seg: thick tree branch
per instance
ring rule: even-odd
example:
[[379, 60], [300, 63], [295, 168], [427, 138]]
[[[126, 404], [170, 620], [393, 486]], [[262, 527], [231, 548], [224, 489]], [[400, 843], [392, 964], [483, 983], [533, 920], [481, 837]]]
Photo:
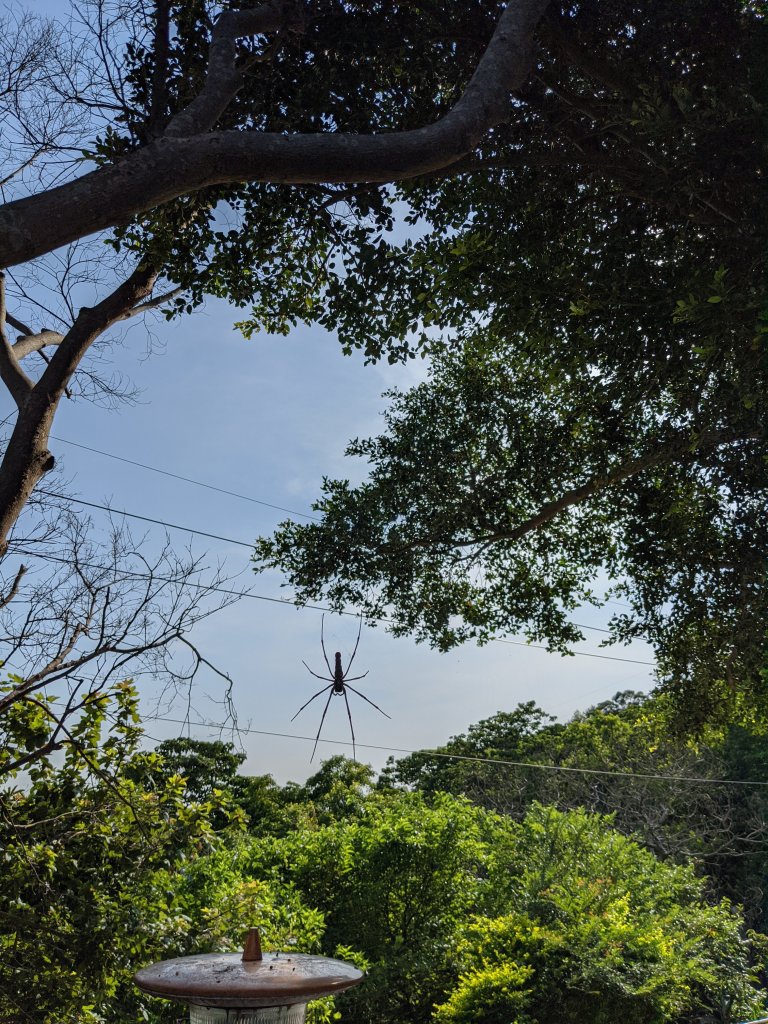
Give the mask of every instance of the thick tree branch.
[[213, 28], [206, 79], [201, 92], [190, 104], [170, 121], [164, 133], [165, 136], [188, 137], [211, 129], [243, 85], [245, 66], [237, 63], [237, 41], [243, 37], [279, 31], [297, 5], [286, 0], [273, 0], [251, 10], [223, 12]]
[[[0, 466], [0, 557], [5, 552], [10, 531], [34, 488], [45, 473], [52, 469], [55, 461], [47, 446], [51, 427], [59, 402], [83, 357], [93, 343], [112, 325], [149, 297], [158, 274], [149, 266], [141, 263], [128, 279], [97, 305], [81, 309], [72, 326], [58, 344], [38, 382], [34, 386], [18, 368], [18, 361], [3, 332], [0, 359], [1, 375], [10, 388], [12, 383], [20, 394], [19, 413]], [[18, 376], [29, 384], [22, 395]]]
[[[560, 513], [580, 504], [599, 493], [653, 468], [676, 460], [687, 452], [719, 446], [737, 441], [763, 439], [764, 433], [756, 431], [746, 436], [742, 435], [735, 437], [732, 431], [718, 430], [701, 432], [696, 438], [687, 432], [677, 434], [667, 441], [644, 455], [624, 463], [607, 473], [594, 477], [578, 487], [566, 491], [558, 498], [542, 506], [537, 513], [511, 529], [499, 529], [491, 533], [464, 541], [451, 541], [457, 547], [480, 545], [484, 549], [498, 542], [514, 542], [555, 519]], [[427, 542], [421, 542], [416, 546], [427, 546]]]
[[[510, 94], [521, 87], [530, 73], [533, 33], [549, 0], [515, 0], [506, 7], [489, 44], [463, 95], [445, 117], [420, 129], [366, 136], [340, 133], [293, 135], [236, 131], [212, 132], [187, 139], [165, 136], [129, 154], [116, 165], [101, 168], [57, 188], [9, 204], [0, 211], [0, 267], [19, 263], [126, 220], [179, 196], [212, 185], [251, 181], [267, 181], [289, 184], [379, 182], [403, 180], [446, 167], [472, 152], [489, 130], [510, 118]], [[248, 12], [238, 12], [239, 24], [246, 24]]]
[[5, 275], [0, 272], [0, 375], [17, 406], [20, 410], [28, 398], [32, 389], [32, 382], [21, 369], [17, 357], [8, 339], [6, 328], [6, 304]]
[[26, 356], [33, 352], [39, 352], [46, 347], [59, 345], [64, 339], [65, 335], [59, 332], [46, 329], [38, 333], [31, 333], [23, 335], [11, 346], [13, 353], [19, 361]]
[[73, 325], [59, 344], [54, 355], [35, 388], [35, 393], [43, 403], [59, 398], [89, 347], [101, 334], [149, 295], [158, 275], [154, 269], [145, 264], [140, 264], [126, 280], [108, 296], [95, 306], [82, 308]]

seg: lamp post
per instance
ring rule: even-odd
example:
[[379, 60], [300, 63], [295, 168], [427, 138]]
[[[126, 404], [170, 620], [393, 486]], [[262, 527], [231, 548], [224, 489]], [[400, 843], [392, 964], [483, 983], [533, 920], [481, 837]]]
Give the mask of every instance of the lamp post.
[[133, 979], [140, 989], [152, 995], [189, 1004], [190, 1024], [303, 1024], [307, 1002], [321, 997], [338, 993], [358, 984], [363, 978], [362, 972], [350, 964], [326, 957], [291, 953], [262, 953], [258, 929], [251, 928], [243, 953], [193, 955], [160, 962], [139, 970]]

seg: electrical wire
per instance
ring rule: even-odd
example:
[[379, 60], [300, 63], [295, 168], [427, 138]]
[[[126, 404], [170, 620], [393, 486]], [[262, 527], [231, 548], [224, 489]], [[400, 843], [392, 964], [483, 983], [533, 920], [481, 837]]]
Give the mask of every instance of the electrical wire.
[[[564, 656], [577, 655], [605, 660], [619, 661], [627, 663], [654, 667], [654, 663], [639, 660], [579, 651], [574, 651]], [[533, 648], [547, 651], [550, 649], [543, 645], [529, 644], [523, 641], [517, 641], [496, 637], [492, 638], [493, 642]], [[572, 623], [580, 628], [595, 628], [597, 627], [582, 626], [576, 623]], [[601, 632], [607, 632], [602, 629]]]
[[170, 529], [178, 530], [192, 534], [253, 550], [254, 544], [226, 537], [135, 513], [109, 507], [109, 506], [66, 495], [39, 489], [36, 493], [52, 498], [75, 503], [88, 507], [108, 512], [115, 515], [135, 519]]
[[[448, 760], [569, 773], [627, 778], [649, 781], [665, 781], [712, 785], [725, 785], [751, 787], [768, 787], [768, 781], [739, 780], [636, 772], [625, 772], [617, 770], [584, 768], [476, 756], [451, 754], [429, 749], [412, 749], [329, 739], [320, 738], [319, 742], [323, 743], [429, 757]], [[162, 716], [145, 716], [142, 720], [221, 730], [231, 729], [235, 732], [255, 735], [315, 742], [315, 737], [262, 730], [230, 725], [226, 723], [195, 722], [187, 719], [178, 719]]]
[[307, 519], [319, 521], [319, 517], [304, 513], [230, 490], [134, 460], [111, 453], [80, 443], [51, 434], [51, 438], [65, 444], [161, 475], [246, 501]]
[[[103, 504], [92, 502], [82, 499], [40, 489], [37, 493], [56, 499], [68, 502], [74, 502], [81, 505], [124, 517], [130, 518], [171, 529], [176, 530], [238, 546], [245, 547], [253, 552], [254, 544], [173, 523], [155, 518], [119, 509], [115, 509]], [[647, 665], [652, 663], [630, 659], [619, 658], [612, 656], [592, 654], [594, 655], [583, 655], [606, 660], [617, 660], [637, 664]], [[579, 628], [611, 635], [609, 629], [575, 622], [571, 624]], [[499, 639], [498, 642], [502, 642], [547, 650], [546, 646]], [[262, 598], [266, 600], [280, 600], [278, 599]]]
[[[277, 598], [248, 591], [242, 591], [186, 580], [180, 581], [169, 578], [127, 570], [120, 570], [118, 575], [143, 580], [152, 580], [158, 583], [179, 583], [183, 586], [234, 597], [251, 599], [293, 607], [297, 610], [313, 610], [358, 618], [360, 613], [344, 610], [338, 611], [329, 607], [310, 604], [298, 604], [289, 598]], [[573, 651], [564, 656], [583, 656], [601, 660], [608, 660], [653, 667], [655, 663], [631, 659], [580, 651]], [[71, 564], [67, 558], [16, 548], [12, 554], [65, 564]], [[542, 650], [552, 653], [546, 646], [501, 638], [493, 637], [489, 641]], [[110, 567], [84, 562], [80, 562], [81, 567], [107, 572], [111, 571]], [[371, 621], [385, 623], [390, 620], [383, 617], [377, 617]]]

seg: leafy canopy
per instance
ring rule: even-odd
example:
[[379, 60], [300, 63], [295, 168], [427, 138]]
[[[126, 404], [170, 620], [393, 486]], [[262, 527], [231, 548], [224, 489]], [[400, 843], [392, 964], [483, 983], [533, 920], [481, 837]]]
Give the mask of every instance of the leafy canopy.
[[[205, 188], [117, 230], [116, 244], [160, 258], [168, 277], [189, 289], [176, 308], [191, 309], [210, 293], [251, 309], [243, 329], [284, 331], [300, 320], [337, 329], [345, 348], [362, 347], [370, 357], [401, 358], [433, 340], [434, 329], [463, 330], [481, 311], [509, 330], [521, 321], [541, 326], [540, 343], [549, 344], [547, 327], [565, 325], [571, 303], [587, 317], [580, 346], [593, 334], [596, 350], [614, 344], [618, 358], [638, 365], [637, 343], [654, 360], [667, 354], [675, 330], [654, 338], [666, 307], [656, 288], [661, 281], [694, 320], [709, 299], [712, 278], [722, 263], [731, 278], [716, 294], [745, 289], [750, 304], [736, 318], [754, 328], [754, 216], [760, 159], [756, 136], [762, 20], [755, 7], [728, 0], [691, 0], [683, 23], [674, 0], [663, 0], [650, 11], [626, 0], [551, 6], [540, 27], [532, 77], [514, 98], [511, 123], [493, 130], [473, 156], [442, 175], [391, 186], [295, 186], [261, 183]], [[450, 108], [472, 75], [502, 10], [497, 0], [451, 5], [384, 0], [375, 4], [327, 0], [278, 34], [266, 55], [250, 67], [244, 86], [217, 122], [218, 129], [243, 131], [384, 133], [429, 124]], [[171, 29], [164, 90], [158, 95], [154, 75], [160, 57], [151, 41], [136, 39], [127, 53], [127, 105], [96, 150], [107, 163], [142, 145], [198, 93], [205, 75], [214, 9], [206, 0], [167, 4]], [[400, 245], [391, 234], [395, 215], [410, 208], [416, 237]]]
[[664, 695], [646, 696], [628, 691], [574, 716], [566, 723], [555, 722], [531, 701], [478, 722], [437, 749], [438, 757], [419, 752], [389, 763], [380, 780], [381, 785], [414, 788], [429, 796], [443, 791], [467, 797], [478, 805], [521, 820], [535, 802], [565, 811], [579, 808], [612, 816], [613, 827], [663, 860], [692, 866], [706, 878], [711, 892], [741, 905], [748, 924], [764, 932], [766, 925], [764, 882], [768, 868], [764, 845], [768, 832], [768, 793], [763, 785], [768, 761], [768, 740], [763, 729], [734, 726], [707, 729], [695, 739], [669, 728], [676, 711]]
[[[548, 357], [534, 358], [514, 339], [437, 355], [428, 381], [405, 393], [393, 392], [381, 436], [351, 442], [347, 454], [367, 460], [369, 477], [356, 487], [344, 480], [325, 480], [320, 523], [287, 523], [256, 547], [260, 564], [282, 568], [301, 601], [327, 598], [334, 608], [361, 607], [370, 617], [389, 617], [395, 634], [410, 633], [444, 650], [468, 639], [520, 633], [563, 653], [583, 635], [571, 620], [580, 604], [602, 605], [616, 594], [631, 608], [611, 617], [612, 642], [645, 636], [655, 647], [660, 675], [688, 701], [691, 721], [702, 721], [765, 700], [761, 670], [767, 600], [764, 567], [768, 545], [766, 460], [754, 406], [723, 399], [734, 379], [702, 385], [710, 373], [695, 354], [686, 373], [700, 384], [688, 395], [697, 407], [685, 409], [662, 387], [655, 394], [609, 378], [588, 362], [566, 370]], [[751, 359], [750, 388], [757, 372]]]
[[649, 1024], [656, 1021], [685, 1021], [761, 1012], [762, 1003], [747, 965], [747, 947], [735, 927], [737, 919], [727, 903], [708, 906], [690, 870], [666, 866], [609, 827], [610, 822], [580, 810], [565, 814], [535, 805], [517, 830], [506, 856], [502, 853], [495, 864], [501, 916], [474, 919], [458, 948], [461, 975], [448, 1000], [436, 1009], [435, 1024], [471, 1024], [478, 1021], [532, 1023], [547, 1020], [608, 1024], [620, 1019], [632, 1024]]
[[766, 325], [762, 316], [764, 223], [758, 208], [763, 185], [759, 151], [761, 15], [754, 7], [725, 2], [687, 4], [685, 20], [673, 2], [641, 10], [631, 3], [581, 4], [545, 18], [537, 72], [515, 100], [516, 117], [491, 135], [461, 173], [397, 187], [409, 207], [415, 234], [399, 245], [382, 236], [350, 258], [338, 294], [329, 291], [327, 323], [336, 323], [343, 341], [376, 353], [394, 345], [433, 354], [428, 381], [405, 393], [393, 392], [382, 435], [350, 443], [348, 454], [368, 461], [366, 481], [327, 480], [319, 503], [320, 525], [285, 524], [256, 548], [259, 565], [282, 568], [301, 601], [326, 596], [337, 609], [351, 603], [440, 648], [509, 631], [564, 651], [581, 636], [570, 615], [580, 603], [603, 603], [606, 587], [630, 603], [630, 611], [611, 622], [614, 641], [644, 635], [655, 647], [661, 677], [685, 698], [696, 721], [737, 714], [764, 701], [762, 658], [766, 604], [768, 453], [766, 446]]
[[323, 950], [332, 954], [340, 941], [360, 951], [370, 965], [366, 981], [338, 1002], [343, 1021], [388, 1024], [393, 1020], [462, 1024], [478, 1021], [612, 1021], [626, 1019], [634, 1024], [654, 1024], [661, 1020], [684, 1024], [727, 1010], [737, 1019], [760, 1015], [764, 997], [751, 968], [751, 957], [760, 955], [760, 940], [747, 941], [740, 935], [740, 917], [726, 901], [713, 905], [690, 867], [667, 865], [612, 828], [612, 820], [580, 810], [563, 813], [536, 804], [518, 823], [472, 806], [467, 801], [440, 793], [429, 801], [420, 794], [392, 791], [370, 793], [357, 815], [281, 837], [255, 840], [241, 863], [250, 878], [268, 877], [297, 888], [306, 904], [322, 907], [326, 919]]

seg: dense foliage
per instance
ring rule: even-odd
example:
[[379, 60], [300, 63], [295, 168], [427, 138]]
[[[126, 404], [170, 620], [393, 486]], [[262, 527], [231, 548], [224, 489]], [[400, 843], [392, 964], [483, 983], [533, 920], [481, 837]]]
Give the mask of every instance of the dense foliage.
[[561, 813], [535, 805], [511, 836], [507, 851], [500, 854], [490, 880], [498, 917], [475, 918], [459, 948], [461, 974], [457, 985], [433, 1017], [440, 1024], [514, 1020], [518, 1024], [536, 1024], [550, 1020], [604, 1024], [621, 1020], [634, 1024], [653, 1021], [726, 1020], [759, 1006], [746, 966], [745, 945], [739, 938], [727, 903], [709, 907], [702, 899], [701, 888], [690, 870], [669, 868], [609, 828], [610, 822], [582, 811]]
[[[302, 904], [297, 895], [269, 881], [220, 887], [210, 867], [201, 883], [196, 867], [241, 833], [245, 818], [229, 793], [213, 786], [205, 796], [187, 792], [184, 776], [166, 772], [159, 754], [139, 751], [135, 691], [126, 683], [113, 699], [92, 705], [82, 717], [62, 758], [37, 760], [25, 781], [22, 775], [0, 792], [0, 1020], [5, 1024], [86, 1024], [171, 1023], [178, 1017], [169, 1004], [141, 997], [130, 981], [137, 967], [171, 955], [238, 947], [250, 923], [261, 926], [267, 948], [284, 948], [291, 935], [307, 949], [316, 948], [322, 929], [322, 914]], [[108, 725], [111, 735], [102, 742], [101, 734]]]
[[438, 749], [439, 754], [456, 756], [457, 760], [418, 753], [389, 763], [381, 783], [415, 788], [428, 795], [445, 792], [466, 796], [479, 805], [521, 819], [534, 800], [566, 810], [581, 808], [611, 816], [615, 827], [660, 857], [681, 864], [691, 864], [708, 877], [713, 892], [744, 905], [749, 924], [764, 931], [768, 924], [765, 901], [768, 866], [764, 848], [768, 837], [768, 791], [764, 785], [768, 760], [768, 739], [762, 731], [740, 727], [711, 728], [696, 741], [669, 730], [670, 708], [668, 699], [625, 692], [563, 723], [555, 722], [532, 702], [479, 722]]
[[[63, 762], [37, 761], [25, 786], [1, 792], [3, 861], [0, 867], [0, 1021], [87, 1024], [169, 1024], [179, 1016], [173, 1005], [140, 997], [129, 979], [145, 963], [195, 951], [238, 948], [249, 925], [259, 925], [267, 948], [291, 948], [352, 959], [368, 971], [364, 983], [337, 1000], [313, 1005], [311, 1024], [338, 1019], [365, 1023], [542, 1024], [553, 1019], [603, 1024], [624, 1018], [632, 1024], [731, 1024], [764, 1013], [761, 972], [768, 939], [745, 929], [740, 910], [722, 897], [723, 879], [700, 877], [701, 868], [717, 869], [715, 820], [727, 805], [716, 793], [685, 803], [695, 790], [659, 781], [633, 806], [631, 781], [514, 770], [497, 764], [481, 800], [479, 764], [415, 757], [393, 764], [376, 785], [370, 768], [334, 756], [302, 786], [237, 775], [241, 757], [230, 744], [173, 739], [151, 753], [138, 751], [134, 695], [127, 685], [117, 701], [92, 710]], [[713, 737], [708, 749], [669, 741], [654, 760], [653, 739], [661, 739], [659, 708], [628, 695], [558, 727], [530, 704], [482, 723], [448, 743], [447, 752], [588, 766], [611, 744], [624, 770], [720, 771], [727, 739]], [[765, 743], [739, 744], [745, 778], [758, 770]], [[654, 800], [667, 810], [654, 835], [637, 827]], [[736, 861], [746, 822], [734, 819], [729, 840]], [[700, 856], [684, 847], [710, 815], [713, 827], [698, 838]], [[112, 722], [112, 738], [99, 742], [103, 722]]]
[[764, 708], [766, 516], [766, 325], [762, 318], [765, 239], [758, 140], [762, 93], [763, 22], [755, 8], [728, 1], [687, 4], [684, 20], [674, 2], [645, 10], [624, 2], [578, 5], [544, 20], [544, 55], [533, 80], [517, 97], [515, 121], [491, 136], [465, 174], [404, 186], [415, 235], [399, 245], [378, 238], [350, 262], [328, 322], [338, 322], [342, 337], [367, 346], [421, 346], [434, 354], [428, 381], [406, 392], [393, 392], [380, 436], [352, 441], [347, 453], [368, 463], [363, 484], [328, 479], [317, 505], [321, 523], [287, 523], [257, 547], [259, 565], [281, 568], [302, 600], [327, 598], [337, 609], [351, 604], [443, 649], [470, 638], [517, 631], [562, 650], [581, 637], [571, 615], [579, 603], [603, 604], [607, 588], [631, 606], [610, 623], [615, 642], [642, 635], [655, 646], [660, 676], [679, 698], [691, 723], [738, 715], [746, 705]]
[[[169, 277], [188, 285], [192, 305], [208, 292], [254, 307], [245, 329], [281, 330], [301, 319], [338, 328], [344, 344], [395, 357], [431, 339], [421, 328], [466, 329], [480, 309], [513, 336], [523, 315], [540, 343], [555, 329], [556, 356], [567, 358], [562, 343], [576, 330], [580, 348], [603, 360], [609, 342], [627, 372], [646, 374], [654, 357], [671, 354], [677, 332], [668, 316], [664, 337], [654, 337], [667, 306], [698, 320], [711, 294], [731, 297], [721, 312], [727, 331], [754, 331], [759, 302], [754, 229], [761, 159], [757, 133], [761, 97], [762, 18], [756, 6], [732, 0], [690, 0], [684, 20], [671, 0], [645, 10], [624, 0], [550, 7], [539, 29], [534, 74], [515, 98], [512, 122], [489, 134], [472, 159], [447, 173], [407, 184], [342, 188], [255, 183], [211, 188], [177, 201], [117, 232], [122, 244], [162, 254]], [[292, 133], [329, 131], [359, 134], [414, 128], [437, 119], [457, 99], [484, 51], [502, 7], [496, 0], [480, 0], [457, 6], [389, 0], [374, 4], [331, 1], [306, 12], [278, 36], [268, 59], [254, 62], [241, 90], [220, 116], [217, 128]], [[135, 41], [127, 55], [127, 106], [98, 148], [104, 163], [144, 144], [199, 92], [206, 71], [214, 8], [204, 0], [165, 5], [172, 29], [167, 55], [149, 38]], [[391, 244], [392, 198], [405, 198], [426, 236], [401, 246]], [[162, 59], [166, 74], [160, 92], [153, 73]], [[713, 277], [722, 263], [731, 275], [727, 283]]]

